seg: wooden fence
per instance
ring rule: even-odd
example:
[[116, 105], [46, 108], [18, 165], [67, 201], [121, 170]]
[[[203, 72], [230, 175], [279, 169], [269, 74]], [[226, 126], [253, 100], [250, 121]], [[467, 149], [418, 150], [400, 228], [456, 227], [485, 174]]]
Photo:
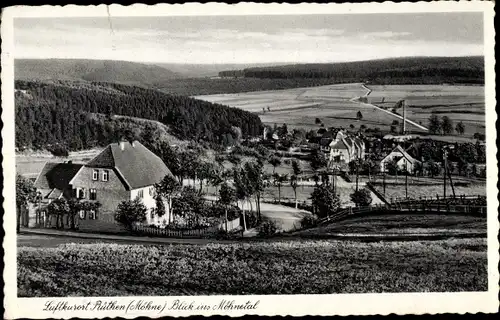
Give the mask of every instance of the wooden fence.
[[[222, 222], [216, 225], [206, 228], [195, 229], [187, 230], [177, 230], [157, 228], [148, 226], [136, 225], [133, 227], [132, 231], [140, 235], [163, 237], [180, 238], [200, 238], [211, 237], [216, 235], [222, 230], [226, 230], [226, 224], [223, 220]], [[239, 217], [235, 219], [227, 222], [227, 228], [228, 232], [232, 232], [240, 228], [240, 219]]]

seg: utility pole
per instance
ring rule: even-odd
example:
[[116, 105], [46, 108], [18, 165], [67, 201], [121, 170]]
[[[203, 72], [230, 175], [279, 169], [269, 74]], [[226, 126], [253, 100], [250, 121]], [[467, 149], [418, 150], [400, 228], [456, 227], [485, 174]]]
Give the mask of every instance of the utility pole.
[[443, 198], [446, 198], [446, 182], [447, 168], [446, 164], [447, 150], [445, 149], [443, 149], [443, 165], [444, 169], [443, 178]]
[[408, 198], [408, 163], [406, 159], [405, 164], [406, 164], [406, 168], [405, 172], [406, 170], [405, 183], [405, 195], [407, 200]]
[[360, 158], [356, 159], [359, 160], [356, 162], [358, 162], [356, 166], [356, 191], [357, 193], [358, 189], [359, 173], [360, 159]]
[[402, 133], [403, 135], [406, 134], [406, 104], [405, 100], [402, 100], [403, 110], [403, 131]]

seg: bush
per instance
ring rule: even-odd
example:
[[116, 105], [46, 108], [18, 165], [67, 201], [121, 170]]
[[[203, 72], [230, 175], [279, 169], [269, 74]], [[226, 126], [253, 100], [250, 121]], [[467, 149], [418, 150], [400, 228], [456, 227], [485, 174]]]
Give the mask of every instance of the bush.
[[371, 193], [367, 188], [364, 188], [354, 192], [350, 195], [351, 200], [358, 206], [368, 206], [371, 204], [372, 200]]
[[278, 228], [275, 221], [271, 220], [264, 220], [258, 228], [258, 235], [262, 237], [268, 237], [273, 235], [277, 233]]
[[[251, 212], [247, 211], [246, 213], [245, 211], [245, 219], [247, 228], [253, 228], [258, 226], [259, 222], [259, 220], [256, 212]], [[243, 226], [243, 217], [241, 214], [240, 219], [240, 225]]]
[[314, 215], [305, 215], [301, 220], [301, 227], [304, 229], [314, 227], [317, 225], [318, 218]]
[[47, 150], [52, 153], [51, 154], [57, 157], [68, 157], [69, 155], [68, 149], [65, 146], [61, 145], [55, 145], [57, 146], [53, 146]]

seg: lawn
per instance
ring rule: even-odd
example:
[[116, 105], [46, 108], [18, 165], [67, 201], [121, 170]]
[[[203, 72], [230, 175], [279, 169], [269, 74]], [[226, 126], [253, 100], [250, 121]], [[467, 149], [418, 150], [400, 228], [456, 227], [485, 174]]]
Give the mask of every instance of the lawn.
[[222, 244], [157, 246], [102, 244], [72, 244], [55, 248], [18, 247], [18, 293], [19, 297], [78, 296], [123, 296], [130, 295], [153, 296], [188, 295], [288, 294], [368, 293], [389, 292], [429, 292], [482, 291], [487, 290], [487, 268], [486, 239], [456, 239], [455, 240], [369, 243], [346, 241], [286, 241]]
[[[428, 197], [436, 198], [436, 196], [443, 197], [443, 184], [439, 185], [436, 184], [432, 185], [426, 185], [422, 184], [418, 185], [413, 184], [409, 184], [408, 189], [408, 197], [415, 199]], [[486, 196], [486, 183], [481, 184], [477, 183], [475, 184], [471, 184], [467, 186], [454, 186], [456, 196], [463, 195], [479, 195]], [[402, 178], [400, 184], [396, 184], [386, 185], [385, 194], [386, 199], [390, 201], [391, 198], [406, 198], [406, 192], [404, 182], [404, 178]], [[384, 194], [383, 184], [379, 182], [373, 185], [382, 194]], [[446, 195], [448, 196], [452, 196], [453, 192], [448, 180], [447, 182]]]

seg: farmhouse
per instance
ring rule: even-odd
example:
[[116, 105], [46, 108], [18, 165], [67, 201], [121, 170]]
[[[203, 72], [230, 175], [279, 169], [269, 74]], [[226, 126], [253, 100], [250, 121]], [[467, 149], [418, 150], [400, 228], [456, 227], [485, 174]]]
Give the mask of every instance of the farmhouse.
[[360, 159], [364, 159], [365, 155], [365, 142], [361, 138], [357, 137], [352, 137], [347, 135], [343, 132], [339, 131], [336, 135], [334, 140], [330, 143], [329, 147], [330, 151], [330, 155], [329, 159], [330, 163], [342, 163], [347, 164], [353, 160]]
[[407, 169], [409, 173], [414, 173], [415, 167], [417, 163], [421, 162], [412, 157], [398, 144], [395, 149], [380, 161], [380, 172], [388, 172], [388, 163], [392, 162], [394, 161], [398, 169], [403, 171]]
[[79, 228], [95, 230], [112, 229], [118, 226], [114, 219], [114, 213], [119, 203], [125, 200], [133, 200], [139, 197], [148, 209], [147, 224], [159, 224], [168, 222], [169, 210], [167, 205], [165, 215], [160, 218], [153, 213], [156, 205], [154, 184], [159, 182], [167, 175], [172, 174], [162, 160], [138, 141], [133, 142], [123, 142], [110, 144], [99, 154], [86, 164], [60, 163], [47, 163], [35, 181], [35, 186], [41, 194], [41, 204], [46, 205], [55, 199], [63, 197], [67, 199], [78, 198], [83, 201], [98, 202], [102, 205], [97, 212], [80, 212], [78, 222]]

